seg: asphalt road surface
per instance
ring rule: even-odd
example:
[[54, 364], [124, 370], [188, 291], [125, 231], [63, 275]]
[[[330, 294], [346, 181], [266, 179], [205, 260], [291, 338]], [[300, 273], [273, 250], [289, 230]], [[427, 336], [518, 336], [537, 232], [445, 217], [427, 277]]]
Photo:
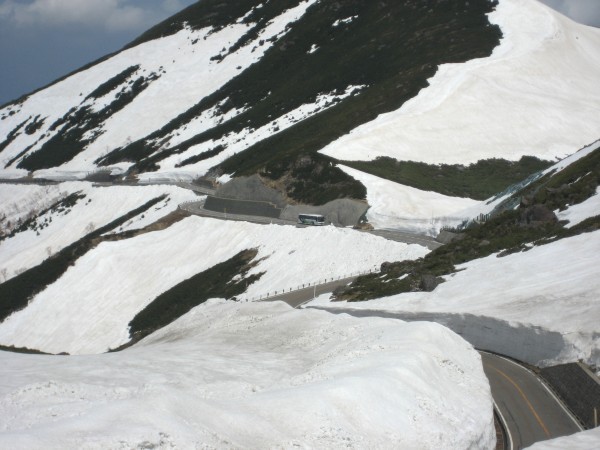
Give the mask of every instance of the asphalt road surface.
[[293, 307], [296, 308], [310, 301], [315, 297], [325, 293], [330, 293], [338, 287], [346, 285], [356, 279], [356, 276], [337, 280], [301, 289], [294, 291], [272, 296], [264, 301], [283, 301]]
[[508, 431], [508, 443], [512, 442], [512, 449], [518, 449], [525, 448], [537, 442], [571, 434], [581, 431], [581, 427], [556, 398], [545, 386], [537, 376], [522, 366], [506, 358], [480, 351], [484, 369], [489, 381], [496, 406]]
[[[480, 352], [485, 373], [489, 381], [496, 408], [507, 431], [505, 440], [507, 449], [514, 450], [525, 448], [537, 442], [576, 433], [583, 430], [573, 417], [535, 374], [522, 366], [504, 357], [484, 352]], [[314, 287], [270, 297], [269, 301], [283, 301], [294, 307], [298, 307], [314, 298]], [[345, 313], [357, 316], [370, 316], [395, 317], [390, 313], [369, 310], [365, 311], [346, 309], [330, 309], [331, 313]], [[316, 295], [333, 291], [337, 286], [349, 283], [351, 278], [316, 286]]]
[[[226, 220], [231, 220], [244, 221], [262, 224], [274, 224], [298, 226], [297, 222], [288, 220], [251, 215], [243, 215], [229, 214], [222, 212], [211, 211], [204, 208], [204, 200], [196, 202], [190, 202], [180, 205], [180, 208], [185, 210], [195, 215]], [[443, 245], [430, 236], [409, 233], [403, 231], [386, 229], [382, 230], [361, 231], [382, 237], [389, 240], [411, 244], [417, 244], [426, 247], [431, 250], [433, 250]]]

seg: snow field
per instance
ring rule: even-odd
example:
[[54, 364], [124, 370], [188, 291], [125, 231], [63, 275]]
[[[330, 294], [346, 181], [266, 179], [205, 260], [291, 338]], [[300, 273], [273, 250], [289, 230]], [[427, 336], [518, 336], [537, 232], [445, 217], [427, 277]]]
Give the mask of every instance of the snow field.
[[86, 182], [69, 182], [45, 187], [22, 185], [10, 185], [0, 184], [0, 194], [15, 197], [15, 202], [3, 201], [0, 214], [6, 211], [13, 217], [24, 212], [35, 211], [39, 212], [59, 199], [78, 192], [87, 195], [84, 199], [79, 200], [68, 214], [50, 212], [44, 215], [38, 223], [46, 219], [51, 220], [48, 226], [36, 232], [30, 229], [0, 243], [0, 271], [5, 274], [3, 280], [11, 278], [21, 271], [31, 268], [39, 264], [48, 257], [81, 238], [90, 232], [107, 224], [156, 197], [167, 194], [168, 199], [155, 205], [146, 212], [131, 220], [122, 227], [121, 231], [143, 227], [176, 209], [179, 203], [199, 199], [192, 191], [172, 186], [141, 186], [137, 187], [123, 186], [95, 187]]
[[12, 315], [0, 325], [0, 344], [39, 349], [51, 353], [67, 352], [71, 354], [100, 353], [129, 342], [128, 324], [134, 316], [159, 295], [179, 283], [247, 249], [258, 248], [259, 264], [248, 273], [267, 272], [238, 299], [244, 300], [314, 282], [378, 268], [382, 262], [422, 257], [428, 252], [424, 247], [393, 242], [353, 230], [330, 227], [301, 228], [275, 225], [259, 225], [242, 222], [231, 222], [190, 216], [162, 231], [148, 233], [131, 239], [103, 243], [82, 257], [56, 282], [37, 295], [27, 308]]
[[367, 215], [370, 224], [377, 228], [386, 228], [403, 229], [408, 231], [436, 236], [443, 225], [454, 226], [479, 214], [476, 210], [485, 210], [484, 203], [467, 198], [452, 197], [429, 191], [424, 191], [397, 183], [342, 165], [337, 165], [343, 171], [363, 184], [367, 189], [367, 200], [370, 206]]
[[[507, 322], [516, 329], [524, 326], [529, 329], [540, 328], [536, 333], [544, 331], [559, 333], [564, 341], [562, 352], [551, 361], [528, 361], [535, 364], [545, 365], [582, 360], [591, 365], [600, 365], [600, 340], [598, 334], [598, 325], [600, 321], [600, 279], [598, 275], [597, 258], [600, 247], [600, 230], [560, 240], [550, 244], [534, 247], [527, 252], [514, 254], [499, 258], [495, 255], [471, 261], [458, 267], [458, 272], [445, 277], [446, 282], [439, 285], [432, 293], [419, 292], [403, 294], [361, 303], [333, 302], [326, 303], [327, 308], [364, 309], [414, 313], [467, 314], [483, 318], [492, 318]], [[322, 298], [314, 306], [325, 306]], [[500, 352], [509, 355], [510, 348]], [[539, 349], [538, 354], [545, 354], [545, 349]]]
[[473, 60], [460, 64], [443, 64], [429, 81], [430, 85], [396, 111], [381, 115], [373, 121], [363, 125], [325, 147], [322, 153], [341, 160], [372, 160], [379, 156], [387, 156], [402, 160], [420, 161], [432, 164], [467, 164], [494, 157], [517, 160], [525, 154], [547, 159], [565, 156], [600, 136], [600, 124], [588, 118], [599, 115], [600, 85], [597, 81], [600, 70], [600, 30], [577, 24], [534, 0], [500, 0], [495, 12], [489, 15], [491, 22], [499, 25], [503, 34], [501, 44], [490, 57]]
[[154, 446], [162, 448], [289, 448], [297, 446], [308, 448], [492, 448], [495, 440], [490, 389], [478, 355], [470, 345], [445, 328], [431, 323], [406, 323], [396, 320], [372, 318], [361, 319], [315, 311], [294, 310], [282, 303], [239, 303], [212, 301], [194, 309], [184, 317], [121, 353], [80, 357], [53, 357], [2, 353], [0, 397], [0, 446], [9, 448], [133, 448]]

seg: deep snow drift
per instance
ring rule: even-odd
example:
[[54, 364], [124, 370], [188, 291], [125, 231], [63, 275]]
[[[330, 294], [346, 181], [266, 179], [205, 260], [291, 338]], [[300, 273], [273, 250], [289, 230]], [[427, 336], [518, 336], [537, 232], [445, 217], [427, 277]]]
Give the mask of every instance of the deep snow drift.
[[550, 440], [539, 442], [527, 448], [526, 450], [562, 450], [566, 449], [573, 450], [597, 450], [600, 439], [600, 428], [597, 428], [585, 431], [569, 436], [562, 437]]
[[490, 21], [500, 26], [504, 37], [491, 56], [461, 64], [444, 64], [430, 81], [430, 85], [396, 111], [382, 115], [325, 147], [323, 153], [341, 160], [372, 160], [379, 156], [387, 156], [402, 160], [421, 161], [433, 164], [466, 164], [493, 157], [517, 160], [525, 154], [547, 159], [561, 158], [597, 139], [600, 134], [600, 123], [589, 118], [598, 116], [600, 101], [600, 30], [578, 24], [534, 0], [500, 0], [495, 12], [489, 15]]
[[437, 236], [442, 226], [456, 226], [490, 209], [482, 202], [467, 198], [453, 197], [429, 191], [424, 191], [387, 180], [343, 165], [338, 165], [342, 170], [363, 184], [367, 189], [367, 200], [370, 206], [367, 215], [368, 222], [376, 228], [387, 228], [400, 229], [416, 233]]
[[[164, 230], [151, 232], [129, 239], [102, 243], [77, 260], [60, 279], [35, 296], [24, 310], [15, 313], [0, 324], [0, 344], [32, 348], [51, 353], [99, 353], [126, 343], [129, 339], [128, 323], [157, 296], [179, 283], [232, 257], [243, 250], [257, 248], [259, 264], [248, 273], [265, 273], [259, 280], [249, 286], [245, 294], [238, 296], [241, 300], [251, 300], [267, 294], [329, 279], [347, 276], [379, 268], [381, 262], [422, 257], [429, 251], [423, 247], [388, 241], [382, 238], [353, 230], [330, 227], [297, 228], [293, 226], [262, 225], [195, 217], [185, 219]], [[69, 214], [56, 230], [84, 228], [90, 215], [102, 213], [93, 206], [95, 202], [103, 204], [103, 197], [111, 197], [113, 191], [101, 188], [91, 196], [94, 200], [85, 214]], [[45, 240], [21, 240], [9, 246], [15, 255], [19, 255], [19, 245], [37, 255], [44, 255]], [[132, 199], [136, 199], [137, 188], [132, 191]]]
[[0, 417], [0, 447], [16, 449], [51, 448], [289, 448], [296, 446], [310, 448], [493, 448], [495, 437], [490, 389], [477, 352], [461, 338], [439, 325], [373, 318], [359, 319], [314, 311], [296, 311], [282, 303], [237, 304], [214, 301], [193, 309], [189, 314], [130, 349], [114, 354], [65, 357], [0, 353]]
[[[552, 344], [552, 332], [560, 334], [560, 353], [547, 360], [531, 360], [527, 362], [543, 365], [580, 360], [596, 366], [600, 365], [600, 338], [597, 330], [600, 319], [600, 280], [597, 263], [600, 246], [600, 230], [532, 248], [528, 252], [514, 254], [499, 258], [495, 255], [472, 261], [457, 267], [458, 272], [445, 277], [446, 281], [430, 293], [423, 292], [407, 293], [371, 301], [354, 303], [340, 302], [331, 303], [322, 297], [309, 305], [337, 308], [365, 309], [409, 313], [435, 313], [438, 317], [468, 314], [476, 317], [469, 319], [475, 324], [478, 318], [493, 318], [499, 321], [505, 321], [506, 333], [512, 328], [512, 336], [504, 336], [495, 342], [496, 348], [487, 348], [525, 361], [524, 355], [546, 355]], [[510, 348], [509, 344], [522, 331], [550, 335], [540, 348]], [[488, 322], [481, 330], [482, 335], [472, 337], [480, 342], [487, 342], [485, 334], [495, 337]]]

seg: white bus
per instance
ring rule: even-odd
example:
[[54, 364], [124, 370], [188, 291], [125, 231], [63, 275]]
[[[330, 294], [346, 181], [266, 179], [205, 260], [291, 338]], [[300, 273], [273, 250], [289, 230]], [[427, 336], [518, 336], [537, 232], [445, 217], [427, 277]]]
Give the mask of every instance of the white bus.
[[323, 215], [315, 214], [299, 214], [298, 217], [298, 222], [299, 224], [319, 226], [325, 225], [325, 218]]

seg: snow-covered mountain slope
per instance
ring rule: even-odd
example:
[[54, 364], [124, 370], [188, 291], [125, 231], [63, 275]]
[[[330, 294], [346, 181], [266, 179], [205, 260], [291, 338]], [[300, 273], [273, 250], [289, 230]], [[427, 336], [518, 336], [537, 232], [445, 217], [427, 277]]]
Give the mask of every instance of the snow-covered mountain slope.
[[[447, 227], [453, 228], [464, 224], [481, 215], [488, 215], [497, 207], [508, 200], [522, 189], [544, 176], [559, 173], [570, 165], [600, 149], [600, 141], [596, 141], [547, 168], [508, 188], [504, 191], [484, 201], [476, 201], [468, 198], [452, 197], [429, 191], [423, 191], [372, 175], [343, 165], [338, 165], [343, 171], [362, 183], [367, 188], [367, 200], [370, 206], [366, 216], [370, 224], [377, 228], [386, 228], [399, 229], [419, 234], [437, 236], [442, 228]], [[600, 213], [600, 196], [596, 195], [579, 204], [573, 205], [563, 211], [555, 210], [559, 220], [568, 220], [567, 227], [572, 227], [586, 219]]]
[[[248, 274], [263, 274], [258, 280], [250, 284], [239, 298], [245, 300], [308, 284], [376, 269], [383, 261], [419, 258], [428, 252], [424, 247], [394, 242], [352, 230], [331, 227], [297, 228], [292, 226], [260, 225], [196, 217], [189, 217], [161, 231], [155, 231], [127, 239], [102, 243], [78, 258], [62, 276], [31, 299], [25, 309], [15, 313], [0, 324], [0, 345], [32, 348], [51, 353], [101, 353], [130, 341], [129, 322], [154, 299], [177, 284], [230, 258], [244, 250], [258, 248], [257, 264]], [[89, 206], [85, 213], [70, 214], [47, 229], [46, 239], [10, 239], [10, 248], [0, 250], [8, 255], [7, 268], [32, 262], [31, 257], [45, 259], [45, 245], [49, 242], [59, 242], [65, 229], [83, 230], [97, 209]], [[99, 205], [112, 200], [114, 193], [105, 187], [88, 190], [90, 197]], [[134, 188], [128, 201], [138, 201], [143, 188]], [[24, 256], [31, 255], [27, 261], [21, 261], [19, 246], [23, 247]]]
[[284, 304], [242, 304], [213, 302], [200, 306], [159, 333], [122, 352], [102, 355], [67, 357], [0, 353], [0, 416], [0, 446], [7, 448], [289, 448], [293, 447], [346, 448], [493, 448], [495, 438], [490, 390], [477, 352], [451, 331], [435, 324], [410, 324], [388, 319], [359, 319], [320, 312], [293, 310]]
[[[340, 159], [370, 159], [383, 153], [414, 160], [467, 163], [492, 156], [513, 159], [526, 153], [547, 157], [562, 156], [598, 136], [599, 131], [594, 120], [598, 94], [598, 31], [575, 24], [533, 1], [502, 0], [496, 10], [489, 0], [380, 4], [358, 0], [343, 3], [292, 0], [274, 4], [255, 1], [224, 7], [216, 1], [205, 1], [175, 16], [122, 52], [0, 110], [0, 160], [4, 176], [35, 170], [38, 176], [67, 172], [83, 174], [101, 164], [118, 170], [158, 171], [173, 177], [199, 176], [235, 155], [223, 168], [230, 173], [256, 170], [275, 157], [270, 150], [275, 144], [281, 156], [324, 149]], [[329, 143], [365, 123], [369, 123], [328, 147]], [[486, 13], [499, 27], [490, 26]]]
[[577, 24], [536, 1], [501, 0], [495, 11], [489, 15], [491, 22], [500, 26], [503, 33], [502, 41], [490, 57], [473, 60], [463, 64], [444, 64], [430, 81], [430, 85], [396, 111], [381, 116], [325, 147], [323, 153], [341, 160], [369, 160], [381, 156], [432, 163], [465, 164], [496, 157], [517, 160], [523, 155], [533, 155], [547, 159], [562, 158], [600, 137], [600, 126], [597, 120], [589, 120], [600, 113], [600, 85], [597, 81], [600, 71], [600, 30]]
[[[93, 188], [90, 183], [78, 182], [70, 182], [47, 186], [0, 184], [0, 199], [12, 199], [0, 205], [0, 217], [5, 216], [4, 225], [15, 231], [13, 236], [0, 241], [0, 252], [2, 259], [0, 266], [0, 281], [5, 281], [22, 272], [39, 264], [47, 258], [91, 232], [108, 224], [117, 218], [143, 205], [151, 199], [165, 196], [158, 204], [134, 217], [114, 231], [123, 231], [142, 228], [175, 210], [180, 203], [199, 199], [192, 191], [172, 186], [112, 186]], [[33, 220], [27, 227], [19, 231], [18, 222], [26, 224], [27, 215]], [[62, 203], [76, 195], [72, 202]]]
[[[373, 275], [385, 284], [420, 273], [443, 275], [445, 282], [437, 286], [433, 292], [415, 292], [401, 287], [392, 294], [388, 287], [377, 291], [373, 283], [366, 282], [367, 291], [360, 294], [360, 282], [351, 300], [372, 299], [371, 292], [387, 292], [388, 297], [361, 302], [331, 302], [326, 297], [313, 302], [312, 306], [393, 312], [401, 316], [444, 323], [462, 334], [479, 348], [492, 350], [534, 364], [548, 364], [583, 360], [596, 367], [600, 366], [599, 324], [600, 320], [600, 279], [598, 275], [598, 250], [600, 246], [598, 188], [600, 176], [600, 140], [557, 163], [526, 184], [518, 185], [493, 199], [470, 206], [462, 212], [486, 213], [506, 203], [508, 210], [481, 224], [465, 230], [458, 240], [426, 256], [423, 265], [406, 269]], [[403, 206], [382, 206], [374, 213], [374, 220], [383, 212], [389, 211], [388, 218], [402, 224], [402, 217], [398, 211], [410, 211], [411, 203]], [[387, 192], [380, 197], [399, 198], [388, 181], [372, 180], [365, 183]], [[530, 208], [540, 208], [546, 211], [547, 223], [523, 220]], [[443, 272], [438, 270], [449, 262], [451, 267]], [[419, 224], [417, 220], [406, 220], [416, 228]], [[520, 242], [511, 238], [522, 235]], [[537, 228], [541, 233], [530, 233]]]
[[[500, 258], [494, 255], [458, 266], [459, 272], [446, 277], [446, 282], [440, 285], [432, 293], [422, 292], [407, 293], [372, 301], [352, 303], [342, 302], [326, 302], [327, 307], [393, 311], [397, 312], [446, 314], [450, 317], [466, 314], [476, 316], [470, 319], [474, 328], [478, 320], [482, 323], [478, 339], [486, 345], [496, 345], [494, 350], [523, 360], [525, 355], [546, 355], [550, 360], [529, 360], [535, 364], [554, 364], [562, 362], [581, 360], [596, 366], [600, 366], [600, 343], [598, 335], [598, 321], [600, 317], [600, 304], [597, 300], [600, 293], [600, 279], [597, 266], [597, 254], [600, 247], [600, 231], [595, 231], [534, 248], [526, 252], [509, 255]], [[513, 340], [520, 341], [519, 334], [525, 335], [535, 328], [538, 335], [547, 334], [548, 338], [541, 348], [511, 348]], [[484, 318], [492, 318], [505, 323], [496, 325], [485, 322]], [[552, 336], [552, 332], [559, 333], [559, 346], [552, 342], [558, 336]], [[549, 358], [551, 348], [558, 351]], [[314, 302], [322, 306], [323, 298]], [[530, 346], [540, 345], [530, 342]], [[509, 338], [506, 333], [514, 335]]]
[[[119, 171], [158, 171], [171, 177], [195, 177], [248, 148], [225, 166], [226, 171], [253, 170], [274, 157], [267, 149], [275, 145], [282, 154], [320, 150], [339, 159], [370, 159], [386, 154], [401, 160], [468, 163], [487, 158], [515, 159], [526, 154], [547, 158], [562, 157], [598, 137], [600, 130], [592, 118], [597, 116], [600, 31], [573, 23], [535, 1], [501, 0], [495, 11], [493, 3], [486, 0], [433, 5], [402, 2], [384, 6], [356, 0], [344, 4], [303, 0], [275, 4], [252, 2], [228, 7], [226, 13], [215, 1], [206, 1], [181, 13], [126, 50], [0, 110], [0, 160], [3, 176], [15, 176], [35, 169], [38, 176], [69, 172], [82, 175], [101, 164]], [[488, 23], [485, 13], [502, 32], [501, 45], [494, 48], [500, 32]], [[426, 89], [420, 90], [438, 65], [442, 64]]]

